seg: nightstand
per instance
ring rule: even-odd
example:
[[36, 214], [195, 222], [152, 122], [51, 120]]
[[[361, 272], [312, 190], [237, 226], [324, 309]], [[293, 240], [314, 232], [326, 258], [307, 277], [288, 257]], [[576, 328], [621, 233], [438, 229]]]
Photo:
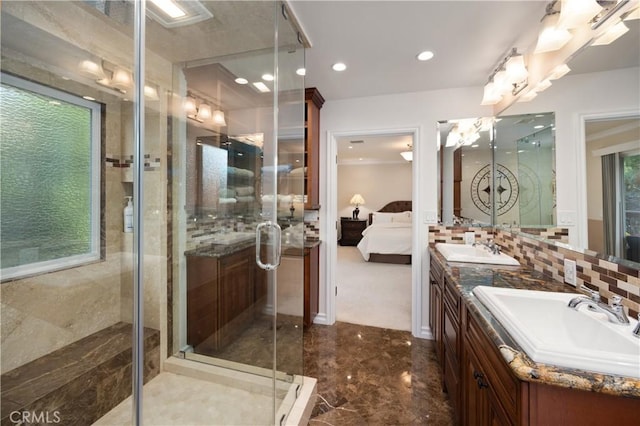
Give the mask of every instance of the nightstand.
[[359, 243], [362, 238], [362, 233], [367, 226], [367, 220], [362, 220], [347, 218], [342, 217], [341, 220], [341, 238], [339, 242], [341, 246], [355, 246]]

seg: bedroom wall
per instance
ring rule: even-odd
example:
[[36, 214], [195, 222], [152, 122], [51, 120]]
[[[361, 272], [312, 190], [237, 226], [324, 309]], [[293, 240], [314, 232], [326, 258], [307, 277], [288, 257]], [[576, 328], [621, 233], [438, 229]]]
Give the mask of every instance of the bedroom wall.
[[367, 219], [370, 212], [376, 211], [391, 201], [402, 200], [411, 200], [412, 194], [412, 163], [404, 162], [405, 163], [352, 165], [353, 164], [338, 165], [338, 195], [337, 199], [338, 217], [351, 217], [354, 206], [349, 204], [351, 197], [357, 193], [362, 195], [366, 203], [360, 207], [359, 219]]

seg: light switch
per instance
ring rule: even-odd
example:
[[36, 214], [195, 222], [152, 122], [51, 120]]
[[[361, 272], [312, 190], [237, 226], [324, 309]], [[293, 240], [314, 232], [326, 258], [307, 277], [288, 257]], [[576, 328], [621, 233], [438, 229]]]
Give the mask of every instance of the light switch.
[[436, 224], [437, 222], [437, 212], [435, 211], [426, 211], [424, 217], [424, 223], [427, 224]]

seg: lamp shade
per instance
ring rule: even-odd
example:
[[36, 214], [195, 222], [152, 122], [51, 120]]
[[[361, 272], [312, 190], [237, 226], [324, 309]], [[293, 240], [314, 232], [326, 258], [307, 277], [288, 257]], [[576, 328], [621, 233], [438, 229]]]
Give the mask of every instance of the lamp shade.
[[112, 85], [117, 88], [121, 90], [126, 90], [132, 86], [132, 78], [131, 74], [127, 71], [121, 68], [116, 68], [113, 73], [112, 80]]
[[413, 153], [412, 151], [404, 151], [399, 154], [403, 157], [403, 159], [409, 162], [411, 162], [412, 161]]
[[226, 126], [225, 116], [223, 111], [219, 110], [215, 110], [213, 113], [213, 120], [214, 124], [221, 126]]
[[198, 112], [196, 118], [199, 120], [204, 121], [210, 119], [212, 116], [212, 112], [211, 107], [207, 104], [203, 102], [198, 108]]
[[510, 82], [514, 83], [518, 83], [524, 80], [528, 77], [528, 72], [526, 68], [524, 60], [524, 56], [520, 54], [521, 55], [515, 55], [510, 57], [507, 62], [505, 66], [507, 77]]
[[595, 0], [562, 0], [558, 25], [560, 28], [569, 29], [576, 28], [587, 23], [604, 8]]
[[359, 194], [356, 194], [351, 198], [350, 203], [352, 205], [356, 205], [356, 206], [364, 204], [365, 202], [364, 198]]
[[543, 21], [543, 28], [539, 35], [534, 53], [540, 53], [558, 50], [564, 46], [572, 37], [571, 33], [566, 29], [558, 27], [557, 23], [558, 21], [558, 14], [546, 15]]

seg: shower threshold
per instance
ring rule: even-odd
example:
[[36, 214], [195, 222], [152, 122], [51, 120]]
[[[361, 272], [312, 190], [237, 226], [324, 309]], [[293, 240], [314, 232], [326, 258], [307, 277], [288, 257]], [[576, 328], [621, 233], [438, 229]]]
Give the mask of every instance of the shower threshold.
[[[165, 361], [162, 372], [144, 386], [143, 397], [143, 424], [148, 425], [221, 425], [238, 424], [269, 425], [275, 423], [285, 425], [307, 425], [315, 402], [316, 392], [316, 379], [307, 377], [295, 376], [293, 383], [276, 380], [276, 423], [272, 416], [274, 403], [273, 399], [274, 383], [270, 378], [212, 365], [171, 357]], [[93, 424], [98, 426], [131, 424], [131, 396]]]

